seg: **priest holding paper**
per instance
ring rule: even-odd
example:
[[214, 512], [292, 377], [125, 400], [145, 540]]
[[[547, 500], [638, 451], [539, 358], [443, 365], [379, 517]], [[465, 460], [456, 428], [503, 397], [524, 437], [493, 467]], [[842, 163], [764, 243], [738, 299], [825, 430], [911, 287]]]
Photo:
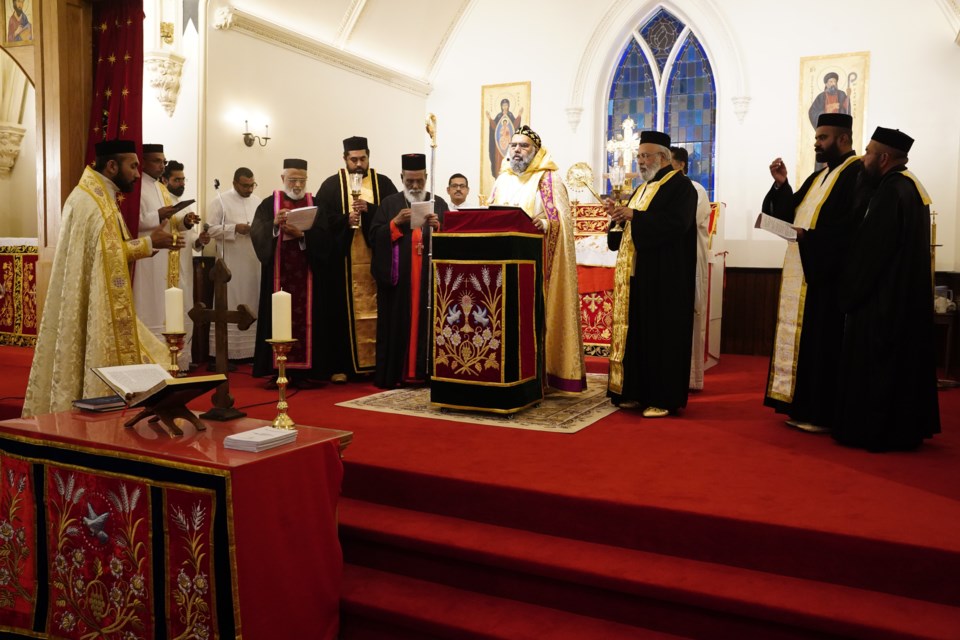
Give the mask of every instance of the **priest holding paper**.
[[769, 167], [774, 183], [763, 202], [762, 211], [797, 228], [797, 241], [788, 243], [783, 267], [776, 329], [764, 404], [790, 417], [788, 425], [810, 432], [829, 431], [836, 412], [839, 362], [845, 317], [838, 304], [840, 274], [850, 241], [863, 212], [855, 201], [862, 164], [852, 148], [852, 117], [846, 114], [832, 113], [820, 115], [815, 136], [816, 161], [827, 165], [810, 175], [796, 193], [791, 189], [783, 161], [777, 157]]
[[373, 252], [372, 268], [377, 284], [377, 336], [375, 385], [381, 388], [392, 388], [405, 384], [419, 384], [428, 381], [428, 353], [431, 322], [427, 312], [430, 305], [431, 286], [429, 256], [429, 233], [440, 229], [443, 217], [449, 207], [443, 199], [426, 191], [426, 158], [424, 154], [407, 154], [402, 156], [402, 192], [389, 196], [382, 201], [370, 226], [370, 240]]
[[[307, 161], [300, 159], [285, 159], [281, 176], [284, 187], [263, 200], [256, 210], [251, 229], [251, 239], [261, 266], [261, 280], [253, 376], [264, 376], [272, 374], [276, 367], [272, 349], [265, 341], [272, 336], [271, 305], [272, 293], [283, 290], [291, 295], [292, 337], [297, 340], [287, 357], [286, 368], [291, 387], [310, 387], [308, 379], [315, 371], [314, 351], [317, 337], [314, 322], [318, 301], [315, 291], [314, 276], [308, 253], [317, 245], [315, 212], [304, 208], [313, 206], [313, 197], [307, 190]], [[276, 385], [274, 379], [268, 386]]]
[[78, 185], [65, 200], [48, 291], [24, 403], [23, 415], [28, 416], [69, 410], [73, 400], [109, 395], [110, 389], [92, 372], [91, 368], [167, 361], [168, 349], [140, 321], [135, 312], [129, 272], [130, 263], [152, 256], [155, 249], [183, 246], [182, 238], [175, 243], [172, 235], [159, 226], [146, 237], [134, 238], [126, 227], [116, 203], [117, 193], [130, 193], [139, 177], [139, 164], [134, 141], [112, 140], [97, 143], [95, 165], [85, 169]]

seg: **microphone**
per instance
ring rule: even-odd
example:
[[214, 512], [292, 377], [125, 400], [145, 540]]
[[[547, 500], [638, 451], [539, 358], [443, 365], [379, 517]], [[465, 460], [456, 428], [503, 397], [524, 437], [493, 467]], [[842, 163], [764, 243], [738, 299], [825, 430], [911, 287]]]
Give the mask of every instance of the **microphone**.
[[214, 181], [214, 189], [217, 190], [218, 190], [220, 186], [220, 182], [219, 179], [215, 178]]

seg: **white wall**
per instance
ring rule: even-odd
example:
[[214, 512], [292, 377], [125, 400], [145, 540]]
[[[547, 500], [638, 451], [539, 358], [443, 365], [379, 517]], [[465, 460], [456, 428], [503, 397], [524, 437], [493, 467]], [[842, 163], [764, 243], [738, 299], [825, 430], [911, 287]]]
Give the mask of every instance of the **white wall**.
[[[938, 269], [960, 268], [960, 232], [956, 220], [960, 166], [960, 118], [955, 116], [960, 97], [960, 48], [942, 11], [934, 2], [902, 3], [891, 0], [819, 0], [771, 5], [763, 0], [690, 0], [678, 7], [666, 2], [664, 6], [688, 22], [703, 42], [714, 66], [718, 88], [717, 198], [728, 204], [725, 231], [729, 266], [780, 266], [784, 244], [750, 228], [770, 181], [768, 162], [778, 155], [795, 165], [800, 57], [859, 51], [872, 53], [864, 131], [867, 136], [877, 125], [899, 128], [916, 138], [910, 166], [930, 191], [938, 217], [938, 236], [944, 244], [938, 254]], [[440, 175], [462, 170], [473, 183], [478, 179], [480, 156], [480, 85], [529, 80], [532, 84], [531, 126], [538, 131], [564, 171], [574, 162], [587, 160], [597, 171], [609, 77], [630, 28], [655, 9], [658, 3], [620, 0], [584, 4], [576, 0], [531, 0], [523, 3], [523, 13], [536, 19], [511, 23], [510, 37], [491, 37], [490, 27], [503, 12], [501, 0], [478, 0], [432, 79], [435, 87], [426, 105], [440, 119]], [[581, 63], [588, 69], [581, 104], [570, 104]], [[742, 125], [733, 112], [732, 97], [749, 95], [750, 107]], [[568, 106], [583, 106], [582, 120], [575, 132], [567, 123]], [[597, 32], [596, 58], [590, 58], [591, 37]]]
[[[371, 148], [371, 166], [399, 184], [400, 156], [405, 153], [429, 152], [429, 142], [424, 130], [425, 98], [349, 72], [342, 69], [237, 32], [211, 29], [207, 30], [206, 158], [206, 201], [213, 197], [212, 180], [218, 176], [224, 189], [228, 189], [235, 169], [242, 165], [252, 169], [259, 185], [256, 195], [262, 198], [281, 186], [280, 175], [284, 158], [295, 157], [308, 160], [309, 190], [314, 194], [324, 179], [343, 166], [342, 139], [355, 135], [367, 137]], [[249, 120], [252, 133], [263, 136], [264, 124], [269, 124], [270, 140], [266, 147], [245, 147], [241, 136], [245, 119]]]
[[28, 84], [24, 103], [23, 120], [19, 124], [26, 129], [20, 145], [20, 151], [15, 164], [10, 174], [0, 178], [0, 237], [37, 237], [37, 139], [35, 91], [32, 85]]

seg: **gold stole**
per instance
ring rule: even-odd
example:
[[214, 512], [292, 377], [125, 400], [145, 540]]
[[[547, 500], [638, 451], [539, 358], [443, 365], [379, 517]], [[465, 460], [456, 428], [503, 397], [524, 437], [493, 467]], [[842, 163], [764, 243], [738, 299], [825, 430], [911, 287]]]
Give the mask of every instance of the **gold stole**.
[[109, 192], [95, 171], [88, 166], [84, 171], [79, 184], [80, 188], [93, 198], [99, 209], [103, 220], [103, 226], [99, 237], [103, 263], [103, 271], [108, 299], [118, 364], [125, 365], [142, 363], [141, 352], [126, 253], [126, 247], [122, 234], [127, 231], [115, 201], [108, 196]]
[[[167, 288], [179, 288], [180, 284], [180, 250], [171, 248], [168, 252]], [[166, 186], [158, 182], [157, 185], [160, 191], [165, 206], [171, 206], [173, 203]], [[179, 236], [173, 216], [170, 217], [170, 227], [174, 243], [176, 243]]]
[[925, 188], [914, 174], [908, 170], [905, 170], [900, 173], [912, 181], [917, 189], [922, 201], [924, 205], [928, 206], [933, 202]]
[[[783, 266], [779, 298], [778, 319], [775, 336], [773, 359], [768, 383], [767, 396], [785, 402], [792, 402], [795, 386], [796, 370], [805, 304], [806, 284], [798, 244], [792, 241], [788, 244]], [[822, 207], [829, 197], [835, 184], [844, 170], [861, 158], [852, 155], [833, 171], [826, 167], [818, 173], [803, 200], [797, 208], [793, 226], [814, 230]]]
[[[372, 371], [376, 364], [376, 321], [377, 311], [376, 292], [377, 288], [371, 272], [372, 254], [363, 233], [362, 228], [354, 231], [351, 245], [349, 262], [344, 257], [347, 294], [349, 298], [348, 311], [354, 370], [359, 373]], [[377, 206], [380, 204], [378, 175], [372, 167], [362, 181], [360, 198]], [[349, 188], [349, 177], [345, 169], [340, 169], [341, 198], [344, 205], [344, 215], [348, 216], [351, 210], [352, 199]]]
[[[621, 395], [623, 386], [623, 362], [627, 335], [629, 326], [630, 281], [635, 268], [635, 249], [631, 233], [631, 221], [625, 222], [615, 267], [614, 282], [614, 304], [609, 366], [608, 390]], [[661, 180], [653, 183], [646, 183], [634, 193], [627, 206], [639, 212], [645, 211], [661, 186], [679, 173], [675, 170], [665, 175]]]

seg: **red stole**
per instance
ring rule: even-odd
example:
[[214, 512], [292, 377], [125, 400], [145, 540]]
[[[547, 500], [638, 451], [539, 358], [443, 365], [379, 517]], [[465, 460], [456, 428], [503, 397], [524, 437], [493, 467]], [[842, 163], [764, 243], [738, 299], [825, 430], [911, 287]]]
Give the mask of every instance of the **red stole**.
[[410, 300], [410, 322], [406, 372], [403, 380], [410, 382], [418, 382], [423, 380], [417, 377], [417, 360], [419, 341], [420, 289], [421, 285], [422, 253], [422, 229], [418, 228], [413, 230], [411, 237]]
[[[278, 237], [274, 258], [273, 283], [273, 292], [281, 290], [291, 293], [292, 321], [292, 337], [297, 340], [287, 357], [286, 367], [293, 369], [308, 369], [312, 367], [313, 346], [312, 341], [312, 328], [313, 278], [306, 250], [300, 250], [300, 242], [296, 239], [284, 240], [282, 231]], [[307, 191], [304, 199], [296, 201], [289, 199], [283, 191], [274, 191], [274, 216], [282, 209], [292, 209], [313, 205], [312, 195]], [[274, 367], [278, 366], [274, 355]]]

